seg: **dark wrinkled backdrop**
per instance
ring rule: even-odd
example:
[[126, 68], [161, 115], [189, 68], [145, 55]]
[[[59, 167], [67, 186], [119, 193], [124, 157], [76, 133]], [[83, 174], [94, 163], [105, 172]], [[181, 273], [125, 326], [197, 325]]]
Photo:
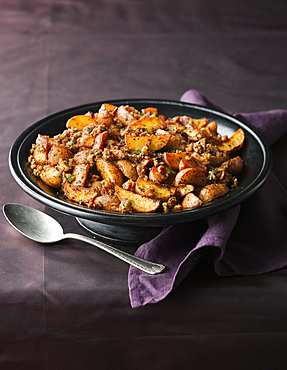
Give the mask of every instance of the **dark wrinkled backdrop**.
[[[6, 202], [18, 202], [44, 210], [43, 206], [23, 192], [12, 178], [8, 166], [8, 152], [13, 142], [24, 129], [48, 114], [80, 104], [126, 98], [153, 98], [177, 100], [188, 89], [197, 89], [218, 105], [232, 112], [253, 112], [278, 108], [286, 109], [287, 63], [287, 3], [283, 0], [253, 0], [240, 2], [233, 0], [136, 0], [75, 1], [71, 0], [1, 0], [0, 8], [0, 126], [1, 207]], [[182, 368], [207, 369], [283, 369], [286, 362], [287, 331], [287, 269], [252, 277], [218, 278], [207, 259], [163, 302], [137, 309], [131, 309], [128, 296], [127, 281], [128, 266], [114, 258], [86, 244], [69, 240], [50, 246], [43, 246], [26, 239], [11, 228], [1, 213], [0, 232], [0, 367], [5, 370], [120, 369], [177, 369]], [[287, 189], [286, 136], [273, 147], [275, 172]], [[54, 213], [67, 230], [83, 232], [72, 218]]]

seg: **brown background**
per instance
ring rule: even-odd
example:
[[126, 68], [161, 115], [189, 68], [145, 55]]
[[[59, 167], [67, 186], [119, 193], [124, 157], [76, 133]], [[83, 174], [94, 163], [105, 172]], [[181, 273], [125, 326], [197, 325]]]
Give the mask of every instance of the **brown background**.
[[[287, 16], [287, 3], [283, 0], [254, 0], [246, 1], [224, 0], [135, 0], [78, 1], [66, 0], [2, 0], [0, 6], [0, 123], [1, 208], [5, 202], [18, 202], [44, 210], [44, 206], [31, 198], [21, 190], [11, 176], [8, 166], [8, 152], [14, 141], [24, 129], [47, 115], [72, 106], [98, 101], [128, 98], [153, 98], [177, 100], [188, 89], [197, 89], [218, 105], [231, 112], [253, 112], [278, 108], [287, 109]], [[128, 265], [86, 244], [70, 240], [50, 246], [43, 246], [26, 239], [11, 228], [1, 212], [0, 219], [0, 369], [30, 370], [97, 369], [284, 369], [287, 359], [287, 269], [250, 277], [218, 278], [208, 261], [197, 267], [171, 295], [162, 302], [137, 309], [130, 308], [127, 284]], [[286, 136], [273, 146], [275, 173], [287, 189]], [[82, 231], [73, 218], [54, 213], [67, 230]]]

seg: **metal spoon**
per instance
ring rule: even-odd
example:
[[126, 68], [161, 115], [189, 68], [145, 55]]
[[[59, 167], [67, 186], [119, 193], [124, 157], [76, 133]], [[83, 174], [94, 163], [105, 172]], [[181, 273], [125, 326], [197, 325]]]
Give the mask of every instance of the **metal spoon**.
[[53, 243], [67, 238], [71, 238], [92, 244], [97, 247], [142, 270], [150, 274], [157, 274], [161, 272], [165, 269], [165, 266], [144, 260], [105, 244], [101, 242], [86, 236], [72, 233], [68, 233], [64, 234], [62, 227], [54, 218], [40, 211], [24, 205], [9, 203], [3, 206], [3, 212], [7, 220], [14, 228], [25, 236], [37, 242], [44, 243]]

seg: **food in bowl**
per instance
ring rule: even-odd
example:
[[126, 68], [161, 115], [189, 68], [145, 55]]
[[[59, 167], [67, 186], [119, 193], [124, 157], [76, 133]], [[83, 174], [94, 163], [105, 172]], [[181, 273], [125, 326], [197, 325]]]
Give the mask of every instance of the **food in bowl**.
[[230, 137], [220, 135], [217, 130], [217, 122], [204, 118], [196, 119], [185, 115], [166, 118], [158, 112], [157, 108], [149, 107], [140, 110], [128, 105], [116, 106], [105, 102], [98, 111], [72, 117], [67, 121], [65, 131], [52, 137], [39, 134], [31, 149], [28, 161], [34, 175], [53, 188], [57, 188], [62, 195], [71, 201], [93, 208], [122, 213], [141, 212], [139, 213], [167, 212], [197, 208], [227, 194], [233, 188], [238, 185], [238, 176], [242, 170], [243, 164], [241, 157], [235, 153], [243, 146], [245, 138], [244, 131], [240, 128]]

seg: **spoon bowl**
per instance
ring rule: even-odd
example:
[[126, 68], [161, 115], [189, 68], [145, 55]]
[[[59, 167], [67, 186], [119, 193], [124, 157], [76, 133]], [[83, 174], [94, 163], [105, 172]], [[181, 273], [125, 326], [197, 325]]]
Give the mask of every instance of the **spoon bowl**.
[[62, 226], [52, 217], [40, 211], [27, 206], [13, 203], [8, 203], [3, 206], [3, 212], [8, 222], [19, 232], [25, 236], [39, 243], [52, 243], [60, 241], [67, 238], [72, 238], [89, 243], [107, 252], [149, 274], [156, 274], [162, 272], [165, 268], [165, 266], [144, 260], [139, 258], [101, 242], [86, 236], [72, 233], [64, 233]]
[[23, 205], [10, 203], [4, 205], [3, 212], [6, 218], [11, 225], [18, 231], [25, 236], [37, 242], [44, 243], [53, 243], [63, 239], [64, 234], [62, 226], [52, 217], [38, 210]]

